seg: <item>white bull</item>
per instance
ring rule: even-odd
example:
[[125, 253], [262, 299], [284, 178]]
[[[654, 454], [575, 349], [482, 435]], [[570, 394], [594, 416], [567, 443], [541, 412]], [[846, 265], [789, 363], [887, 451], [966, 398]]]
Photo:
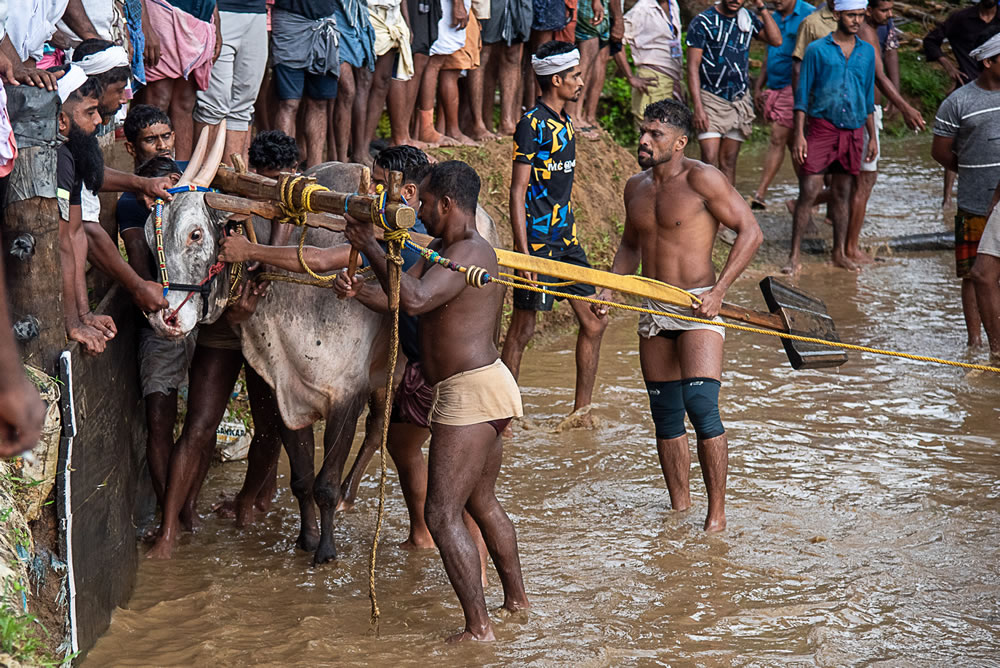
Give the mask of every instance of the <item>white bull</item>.
[[[273, 282], [251, 317], [240, 326], [243, 356], [274, 390], [283, 421], [289, 429], [300, 429], [326, 419], [323, 466], [313, 478], [312, 444], [284, 437], [292, 471], [292, 489], [300, 505], [302, 524], [298, 544], [304, 549], [315, 550], [314, 563], [323, 563], [337, 557], [333, 537], [334, 514], [339, 502], [353, 503], [359, 481], [376, 448], [381, 434], [382, 401], [372, 401], [367, 437], [348, 478], [340, 483], [361, 411], [374, 390], [384, 385], [388, 323], [386, 317], [371, 311], [355, 300], [339, 300], [330, 290], [284, 282]], [[207, 207], [202, 193], [180, 193], [163, 211], [163, 246], [169, 282], [196, 285], [208, 276], [218, 254], [218, 243], [228, 214]], [[213, 279], [208, 294], [171, 291], [167, 298], [171, 307], [150, 317], [154, 329], [164, 337], [182, 337], [198, 325], [213, 322], [223, 314], [229, 292], [228, 268]], [[360, 179], [360, 166], [328, 162], [308, 171], [322, 185], [339, 192], [355, 192]], [[344, 235], [324, 229], [307, 228], [306, 244], [322, 247], [345, 243]], [[493, 220], [480, 208], [477, 214], [477, 228], [489, 242], [498, 242]], [[271, 221], [255, 217], [253, 222], [258, 239], [268, 239]], [[147, 224], [147, 240], [156, 252], [152, 217]], [[320, 537], [316, 543], [314, 500], [320, 511]], [[301, 231], [293, 230], [294, 240]]]

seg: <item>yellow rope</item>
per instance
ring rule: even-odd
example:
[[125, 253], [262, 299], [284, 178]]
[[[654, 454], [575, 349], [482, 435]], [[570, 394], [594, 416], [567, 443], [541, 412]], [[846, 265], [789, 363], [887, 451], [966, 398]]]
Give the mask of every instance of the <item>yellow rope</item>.
[[388, 242], [387, 263], [390, 293], [389, 302], [391, 313], [391, 331], [385, 391], [386, 396], [384, 410], [382, 436], [380, 448], [381, 461], [379, 487], [379, 498], [376, 527], [370, 554], [369, 573], [369, 595], [371, 603], [371, 624], [376, 627], [376, 637], [380, 630], [379, 624], [380, 612], [377, 602], [375, 577], [376, 573], [376, 558], [384, 516], [386, 483], [387, 479], [387, 443], [392, 405], [392, 394], [399, 342], [399, 299], [401, 275], [403, 260], [401, 254], [404, 236], [398, 235]]
[[316, 273], [307, 265], [304, 254], [304, 244], [307, 231], [307, 227], [303, 225], [301, 231], [297, 247], [297, 254], [300, 265], [306, 273], [314, 279], [323, 282], [331, 282], [337, 278], [337, 272], [327, 275], [321, 275]]
[[[533, 284], [548, 287], [565, 287], [579, 283], [576, 281], [570, 280], [559, 282], [546, 282], [535, 280]], [[520, 276], [499, 271], [498, 276], [512, 280], [529, 284], [531, 284], [528, 280]]]
[[978, 364], [960, 362], [938, 358], [845, 343], [832, 342], [824, 339], [804, 336], [721, 321], [717, 321], [691, 316], [669, 313], [641, 307], [588, 297], [563, 293], [494, 277], [491, 282], [510, 287], [533, 291], [631, 311], [671, 317], [676, 319], [718, 326], [745, 332], [772, 336], [801, 342], [818, 344], [841, 349], [946, 365], [969, 369], [1000, 373], [1000, 367]]

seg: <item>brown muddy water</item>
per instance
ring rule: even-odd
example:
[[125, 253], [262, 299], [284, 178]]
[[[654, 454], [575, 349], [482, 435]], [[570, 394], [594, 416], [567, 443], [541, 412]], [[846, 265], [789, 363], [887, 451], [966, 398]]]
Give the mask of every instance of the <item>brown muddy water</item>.
[[[572, 404], [572, 336], [533, 348], [526, 356], [520, 384], [528, 417], [506, 446], [498, 492], [517, 528], [526, 586], [534, 607], [524, 618], [497, 621], [495, 644], [446, 646], [441, 639], [462, 627], [461, 611], [435, 551], [407, 552], [395, 546], [406, 537], [406, 512], [391, 468], [384, 540], [378, 559], [381, 638], [368, 626], [367, 563], [377, 497], [374, 459], [355, 510], [338, 517], [339, 561], [317, 568], [293, 546], [297, 520], [284, 466], [278, 499], [270, 515], [243, 532], [211, 516], [197, 535], [185, 537], [171, 562], [143, 562], [129, 608], [116, 611], [111, 627], [88, 656], [84, 665], [357, 665], [704, 666], [1000, 665], [1000, 379], [939, 366], [857, 354], [840, 370], [793, 372], [775, 339], [732, 333], [728, 336], [722, 409], [730, 440], [728, 531], [716, 536], [701, 532], [706, 500], [697, 464], [692, 472], [693, 510], [673, 513], [657, 463], [636, 351], [635, 318], [622, 316], [611, 325], [604, 341], [596, 400], [600, 426], [593, 431], [551, 432]], [[951, 258], [945, 253], [891, 257], [855, 276], [820, 264], [808, 265], [799, 286], [825, 299], [844, 340], [950, 358], [981, 361], [985, 354], [965, 352], [962, 316]], [[925, 141], [888, 144], [866, 234], [886, 236], [947, 229], [939, 207], [941, 173], [928, 164]], [[244, 468], [233, 464], [213, 469], [203, 495], [203, 509], [219, 494], [239, 489]], [[730, 300], [760, 307], [757, 272], [736, 284]], [[499, 582], [491, 570], [487, 599], [492, 609], [503, 602]], [[795, 192], [788, 171], [770, 199]]]

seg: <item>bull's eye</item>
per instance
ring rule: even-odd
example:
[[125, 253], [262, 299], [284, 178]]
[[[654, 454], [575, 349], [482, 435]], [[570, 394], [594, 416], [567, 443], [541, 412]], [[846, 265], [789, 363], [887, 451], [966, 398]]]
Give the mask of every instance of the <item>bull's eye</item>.
[[191, 232], [190, 239], [191, 242], [198, 242], [202, 239], [203, 235], [201, 230], [196, 229]]

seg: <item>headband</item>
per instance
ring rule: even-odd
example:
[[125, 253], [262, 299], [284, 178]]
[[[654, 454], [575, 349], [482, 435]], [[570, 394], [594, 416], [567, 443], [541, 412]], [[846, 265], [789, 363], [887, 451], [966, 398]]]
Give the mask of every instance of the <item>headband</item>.
[[977, 48], [971, 51], [970, 55], [978, 61], [982, 61], [1000, 54], [1000, 34], [994, 36]]
[[533, 55], [531, 61], [534, 72], [539, 76], [543, 76], [560, 73], [578, 65], [580, 61], [580, 54], [577, 48], [565, 53], [554, 54], [545, 58], [539, 58]]
[[87, 80], [87, 75], [82, 68], [70, 64], [62, 76], [58, 79], [57, 86], [61, 103], [65, 103], [71, 94], [82, 86]]
[[865, 9], [867, 8], [868, 4], [867, 0], [835, 0], [834, 11], [840, 12], [849, 11], [855, 11]]
[[130, 60], [128, 55], [124, 48], [120, 46], [114, 45], [103, 50], [90, 54], [75, 62], [88, 76], [103, 74], [117, 67], [126, 67], [130, 66]]

